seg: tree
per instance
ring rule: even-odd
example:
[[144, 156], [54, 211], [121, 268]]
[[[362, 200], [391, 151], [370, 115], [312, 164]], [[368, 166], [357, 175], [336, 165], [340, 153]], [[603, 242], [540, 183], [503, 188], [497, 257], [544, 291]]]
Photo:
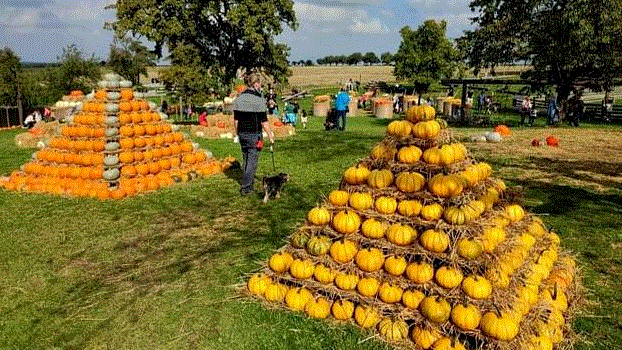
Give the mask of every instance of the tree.
[[56, 91], [58, 97], [68, 93], [73, 90], [81, 90], [85, 92], [91, 91], [96, 85], [97, 80], [101, 77], [99, 62], [93, 55], [88, 59], [84, 58], [82, 53], [74, 43], [63, 49], [61, 56], [57, 58], [59, 62], [59, 66], [52, 70], [50, 79], [51, 88]]
[[[200, 70], [212, 76], [211, 82], [230, 85], [234, 82], [239, 71], [261, 71], [273, 76], [277, 82], [284, 82], [289, 73], [287, 56], [289, 49], [284, 45], [274, 43], [274, 37], [282, 32], [284, 24], [295, 30], [297, 26], [292, 0], [269, 0], [265, 1], [243, 0], [216, 0], [212, 1], [194, 0], [179, 1], [175, 0], [146, 1], [142, 0], [118, 0], [111, 8], [116, 8], [116, 21], [110, 25], [118, 37], [133, 36], [141, 36], [155, 43], [155, 53], [161, 58], [163, 48], [167, 47], [170, 54], [172, 64], [197, 64], [196, 70]], [[195, 55], [199, 60], [194, 60], [184, 55]]]
[[306, 60], [305, 63], [306, 66], [314, 66], [314, 64], [312, 60]]
[[347, 63], [350, 65], [356, 65], [362, 61], [363, 59], [363, 55], [359, 51], [348, 56]]
[[478, 26], [475, 30], [469, 31], [460, 39], [459, 44], [469, 65], [477, 69], [511, 63], [522, 62], [533, 67], [523, 78], [557, 85], [557, 92], [562, 100], [567, 98], [574, 84], [579, 84], [592, 87], [610, 87], [614, 77], [622, 75], [622, 44], [619, 39], [622, 34], [622, 3], [618, 0], [534, 0], [530, 1], [514, 0], [503, 1], [489, 0], [476, 0], [471, 3], [471, 9], [479, 14], [473, 20]]
[[364, 63], [369, 64], [369, 65], [374, 64], [380, 62], [380, 61], [377, 56], [374, 52], [369, 52], [365, 54], [362, 59]]
[[19, 97], [22, 71], [20, 59], [10, 48], [5, 48], [0, 51], [0, 105], [8, 105], [15, 106]]
[[457, 64], [458, 55], [452, 44], [446, 36], [446, 21], [439, 22], [432, 20], [426, 20], [418, 29], [413, 31], [408, 26], [401, 29], [402, 41], [397, 52], [394, 57], [395, 64], [394, 73], [398, 78], [406, 79], [415, 85], [415, 91], [421, 96], [422, 93], [427, 92], [431, 84], [438, 81], [443, 78], [450, 77]]
[[386, 52], [382, 54], [381, 53], [380, 61], [385, 65], [390, 65], [393, 61], [394, 60], [393, 56], [390, 52]]
[[141, 42], [129, 39], [118, 40], [111, 47], [107, 66], [115, 72], [119, 74], [126, 79], [131, 81], [135, 85], [139, 85], [139, 80], [140, 74], [147, 75], [147, 67], [155, 65], [155, 61], [156, 57], [154, 53], [148, 50]]

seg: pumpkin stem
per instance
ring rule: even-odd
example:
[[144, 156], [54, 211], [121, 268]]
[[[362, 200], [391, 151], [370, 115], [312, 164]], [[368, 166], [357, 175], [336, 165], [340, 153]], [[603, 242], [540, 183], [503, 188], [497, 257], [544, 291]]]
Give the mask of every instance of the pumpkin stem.
[[553, 300], [557, 300], [558, 294], [558, 285], [556, 281], [554, 284], [553, 296]]

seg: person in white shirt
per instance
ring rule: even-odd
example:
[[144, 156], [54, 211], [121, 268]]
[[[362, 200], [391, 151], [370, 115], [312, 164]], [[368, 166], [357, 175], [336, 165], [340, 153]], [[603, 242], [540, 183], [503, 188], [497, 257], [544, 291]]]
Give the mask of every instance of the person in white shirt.
[[35, 118], [35, 114], [34, 112], [30, 114], [29, 114], [24, 121], [24, 127], [28, 129], [32, 128], [36, 123]]
[[521, 126], [524, 126], [525, 122], [525, 119], [528, 118], [530, 119], [530, 123], [533, 124], [532, 117], [531, 118], [532, 103], [529, 96], [526, 96], [522, 103], [521, 108], [522, 115], [521, 118]]

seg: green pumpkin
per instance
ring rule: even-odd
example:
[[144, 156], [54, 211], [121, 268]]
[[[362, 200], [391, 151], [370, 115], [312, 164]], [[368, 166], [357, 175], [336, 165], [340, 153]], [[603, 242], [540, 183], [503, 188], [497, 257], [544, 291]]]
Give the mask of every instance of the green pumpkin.
[[331, 239], [326, 236], [314, 236], [309, 239], [306, 245], [307, 251], [311, 254], [316, 256], [320, 256], [324, 255], [329, 251], [331, 244]]
[[302, 231], [298, 231], [290, 237], [290, 241], [292, 246], [296, 248], [302, 249], [305, 248], [310, 238], [310, 233]]

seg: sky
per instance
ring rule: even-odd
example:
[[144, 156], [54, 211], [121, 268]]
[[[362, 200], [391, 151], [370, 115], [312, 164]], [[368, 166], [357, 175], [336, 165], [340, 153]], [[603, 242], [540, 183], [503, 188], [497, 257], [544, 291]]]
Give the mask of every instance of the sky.
[[[399, 30], [406, 25], [416, 28], [427, 19], [445, 19], [448, 24], [448, 36], [454, 38], [460, 36], [465, 29], [473, 28], [469, 18], [473, 16], [468, 7], [469, 0], [295, 0], [294, 6], [299, 24], [298, 30], [292, 31], [287, 28], [276, 40], [290, 46], [290, 60], [294, 61], [320, 58], [330, 55], [346, 55], [356, 52], [374, 52], [379, 55], [384, 52], [396, 52], [401, 40]], [[64, 47], [75, 43], [82, 52], [106, 60], [113, 37], [112, 33], [104, 29], [104, 23], [114, 21], [114, 10], [105, 10], [106, 6], [114, 0], [0, 0], [0, 47], [9, 47], [25, 62], [56, 62]]]

